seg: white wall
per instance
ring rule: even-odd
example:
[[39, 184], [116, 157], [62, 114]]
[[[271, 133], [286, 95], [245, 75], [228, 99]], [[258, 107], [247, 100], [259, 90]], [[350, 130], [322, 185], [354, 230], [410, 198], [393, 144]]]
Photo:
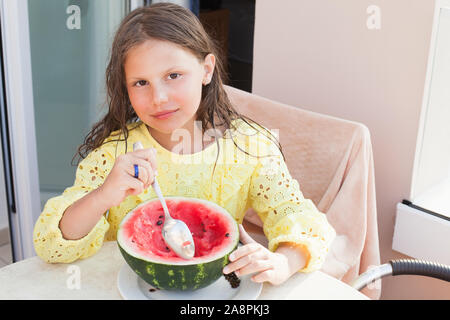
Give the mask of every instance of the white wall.
[[[380, 246], [382, 263], [405, 256], [391, 250], [397, 202], [409, 197], [416, 143], [432, 26], [434, 0], [349, 0], [345, 1], [325, 0], [286, 0], [280, 1], [256, 0], [253, 78], [253, 93], [281, 102], [306, 109], [363, 123], [368, 127], [371, 133], [374, 153]], [[387, 277], [383, 281], [382, 299], [450, 299], [450, 293], [447, 282], [418, 276]], [[370, 5], [377, 5], [381, 10], [381, 30], [368, 30], [366, 22], [369, 16], [366, 11]]]

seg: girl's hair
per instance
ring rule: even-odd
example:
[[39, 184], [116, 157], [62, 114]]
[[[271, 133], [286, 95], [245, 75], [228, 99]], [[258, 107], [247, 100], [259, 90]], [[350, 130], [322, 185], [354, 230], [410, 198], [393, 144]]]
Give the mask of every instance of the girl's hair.
[[[136, 9], [127, 15], [121, 23], [116, 33], [112, 46], [110, 60], [106, 70], [107, 100], [109, 111], [102, 120], [96, 123], [86, 137], [83, 144], [78, 148], [77, 153], [81, 158], [85, 158], [89, 152], [101, 146], [106, 138], [110, 136], [113, 131], [119, 130], [118, 139], [109, 141], [125, 141], [125, 152], [127, 148], [127, 140], [129, 133], [127, 124], [133, 123], [139, 120], [130, 102], [126, 86], [124, 64], [128, 51], [150, 39], [164, 40], [178, 45], [188, 50], [202, 62], [209, 53], [214, 54], [216, 58], [215, 69], [210, 83], [202, 88], [201, 102], [197, 111], [197, 120], [202, 122], [202, 127], [204, 131], [209, 128], [216, 129], [215, 117], [221, 121], [220, 125], [226, 129], [230, 128], [232, 120], [239, 118], [254, 128], [248, 121], [259, 124], [234, 109], [223, 87], [228, 78], [224, 70], [220, 55], [222, 55], [213, 39], [209, 37], [198, 18], [189, 10], [179, 5], [168, 3], [159, 3]], [[284, 158], [281, 146], [275, 137], [279, 149]], [[234, 144], [243, 152], [248, 153], [240, 148], [233, 139]], [[272, 136], [271, 132], [260, 126]], [[216, 142], [219, 148], [218, 138]], [[123, 133], [124, 138], [120, 139]]]

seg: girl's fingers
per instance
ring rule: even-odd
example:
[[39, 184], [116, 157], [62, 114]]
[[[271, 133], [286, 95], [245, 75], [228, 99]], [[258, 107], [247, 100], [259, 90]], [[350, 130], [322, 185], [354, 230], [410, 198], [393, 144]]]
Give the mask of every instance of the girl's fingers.
[[122, 180], [122, 185], [119, 190], [124, 190], [122, 191], [128, 190], [130, 194], [134, 194], [135, 195], [141, 193], [144, 189], [144, 183], [141, 181], [130, 176], [125, 176]]
[[153, 182], [154, 176], [153, 170], [151, 167], [150, 163], [145, 160], [141, 159], [142, 158], [133, 157], [125, 164], [126, 170], [127, 173], [134, 178], [135, 173], [134, 164], [138, 165], [138, 179], [142, 181], [145, 185], [147, 187]]
[[235, 261], [239, 259], [244, 256], [246, 256], [261, 249], [261, 245], [255, 242], [254, 243], [250, 243], [240, 247], [233, 252], [229, 257], [231, 261]]
[[251, 263], [251, 258], [248, 256], [247, 256], [227, 265], [223, 270], [224, 273], [227, 274], [235, 271], [245, 266], [250, 263]]
[[237, 270], [235, 272], [237, 276], [241, 276], [257, 272], [260, 272], [268, 270], [274, 268], [269, 260], [256, 260]]
[[251, 277], [252, 281], [259, 283], [263, 282], [270, 281], [273, 279], [274, 275], [274, 271], [273, 269], [269, 269], [253, 276]]
[[[256, 250], [248, 254], [232, 260], [233, 262], [228, 264], [223, 270], [223, 272], [227, 274], [240, 269], [250, 264], [255, 261], [259, 260], [263, 260], [266, 258], [264, 252], [258, 252], [258, 250]], [[232, 254], [233, 255], [237, 250]]]
[[[150, 180], [151, 176], [150, 172], [145, 168], [138, 165], [138, 172], [139, 174], [137, 179], [144, 183], [144, 188], [148, 188], [150, 184]], [[133, 173], [133, 179], [134, 177], [134, 171]]]
[[151, 164], [151, 167], [154, 172], [155, 170], [156, 172], [157, 168], [156, 149], [152, 148], [147, 148], [149, 149], [143, 149], [135, 151], [133, 153], [134, 156], [138, 157], [147, 161]]

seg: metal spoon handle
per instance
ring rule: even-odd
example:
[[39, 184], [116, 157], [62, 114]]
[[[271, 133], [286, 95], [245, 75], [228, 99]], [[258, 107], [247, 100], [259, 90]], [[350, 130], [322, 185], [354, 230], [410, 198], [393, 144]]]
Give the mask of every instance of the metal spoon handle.
[[[155, 175], [154, 180], [152, 184], [152, 186], [162, 205], [165, 215], [165, 217], [166, 221], [167, 221], [173, 218], [169, 215], [169, 211], [168, 209], [160, 188]], [[140, 141], [133, 143], [133, 151], [143, 149], [143, 146], [141, 142]]]
[[165, 201], [156, 178], [157, 177], [154, 177], [154, 181], [152, 184], [152, 186], [162, 205], [165, 215], [165, 222], [173, 218], [170, 215]]

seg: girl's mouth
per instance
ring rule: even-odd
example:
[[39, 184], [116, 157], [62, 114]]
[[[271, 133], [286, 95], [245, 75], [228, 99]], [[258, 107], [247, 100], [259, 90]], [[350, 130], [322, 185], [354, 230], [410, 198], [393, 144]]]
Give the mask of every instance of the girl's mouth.
[[162, 114], [158, 115], [157, 115], [152, 116], [158, 119], [165, 119], [170, 117], [180, 109], [176, 109], [176, 110]]

